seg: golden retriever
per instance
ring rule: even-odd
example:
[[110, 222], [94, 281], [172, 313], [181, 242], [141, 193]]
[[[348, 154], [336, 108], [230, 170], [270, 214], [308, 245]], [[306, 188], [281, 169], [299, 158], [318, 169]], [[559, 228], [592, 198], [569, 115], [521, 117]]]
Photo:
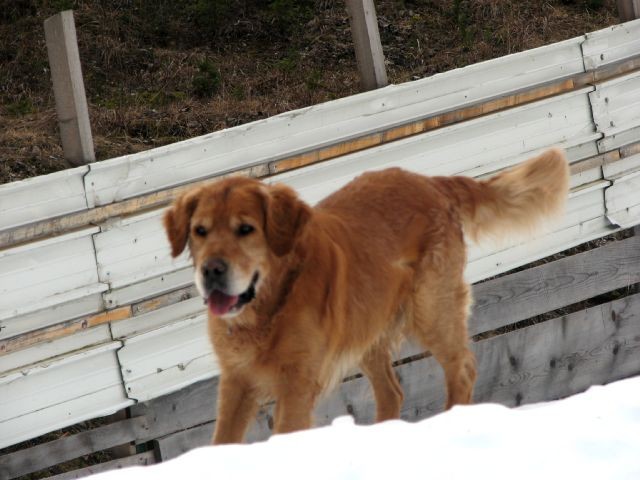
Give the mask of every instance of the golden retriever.
[[515, 232], [526, 233], [543, 220], [562, 211], [567, 197], [569, 172], [563, 150], [552, 149], [516, 167], [480, 181], [460, 176], [428, 177], [395, 168], [363, 174], [313, 207], [301, 201], [292, 189], [283, 185], [269, 186], [257, 180], [241, 177], [226, 178], [185, 193], [165, 212], [164, 223], [174, 257], [188, 246], [195, 266], [195, 284], [208, 305], [210, 336], [221, 367], [214, 444], [241, 442], [261, 402], [275, 400], [274, 433], [288, 432], [311, 427], [314, 407], [319, 396], [337, 384], [351, 367], [359, 366], [371, 382], [377, 406], [377, 421], [399, 417], [404, 394], [392, 368], [392, 350], [403, 337], [412, 336], [430, 351], [445, 371], [447, 406], [470, 403], [476, 375], [475, 360], [469, 348], [466, 323], [471, 303], [470, 287], [463, 278], [466, 260], [465, 234], [472, 241], [490, 234], [499, 237]]

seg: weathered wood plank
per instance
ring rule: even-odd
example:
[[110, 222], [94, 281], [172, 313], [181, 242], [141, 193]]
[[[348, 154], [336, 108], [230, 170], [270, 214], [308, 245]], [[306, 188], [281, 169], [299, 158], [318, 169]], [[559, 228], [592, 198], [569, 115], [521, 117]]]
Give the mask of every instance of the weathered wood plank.
[[[211, 442], [213, 431], [215, 427], [215, 420], [189, 429], [174, 433], [158, 439], [155, 443], [158, 456], [164, 461], [174, 458], [194, 448], [209, 445]], [[261, 409], [258, 413], [256, 421], [254, 422], [247, 433], [246, 438], [247, 443], [251, 443], [268, 439], [272, 432], [272, 404]]]
[[[474, 397], [474, 402], [494, 402], [512, 406], [556, 399], [580, 392], [592, 385], [605, 383], [640, 374], [640, 293], [563, 317], [478, 342], [472, 346], [477, 358], [479, 374]], [[424, 419], [443, 410], [445, 393], [443, 374], [435, 359], [430, 357], [400, 365], [395, 368], [405, 393], [405, 399], [401, 415], [403, 419], [412, 421]], [[343, 383], [338, 391], [321, 403], [316, 412], [317, 425], [326, 425], [338, 416], [348, 414], [354, 416], [359, 423], [372, 423], [375, 417], [375, 404], [368, 381], [363, 376]], [[169, 435], [157, 441], [163, 459], [171, 458], [196, 447], [209, 444], [215, 422], [210, 421], [194, 428]], [[268, 408], [261, 411], [247, 438], [251, 441], [263, 440], [269, 436], [270, 413]], [[210, 383], [206, 387], [211, 395], [216, 387]], [[211, 419], [212, 404], [207, 410]], [[197, 420], [203, 420], [203, 416], [197, 415]], [[178, 404], [171, 402], [171, 408]]]
[[143, 417], [147, 420], [148, 431], [146, 435], [138, 440], [143, 441], [149, 441], [176, 432], [188, 429], [192, 427], [210, 422], [215, 418], [215, 401], [217, 394], [218, 377], [217, 378], [196, 383], [177, 392], [143, 403], [136, 404], [131, 407], [131, 414], [135, 417]]
[[621, 158], [622, 157], [629, 157], [640, 153], [640, 142], [637, 142], [627, 145], [624, 146], [619, 149]]
[[48, 477], [48, 480], [72, 480], [87, 477], [87, 476], [99, 473], [128, 467], [152, 465], [152, 464], [156, 463], [154, 450], [123, 458], [117, 459], [76, 470]]
[[139, 417], [124, 420], [91, 430], [79, 433], [5, 455], [0, 458], [0, 478], [10, 479], [33, 472], [74, 459], [80, 456], [100, 451], [130, 442], [146, 436], [148, 428], [147, 419]]
[[137, 316], [145, 314], [173, 304], [193, 298], [198, 296], [197, 288], [194, 285], [176, 290], [164, 295], [140, 302], [132, 305], [132, 313]]
[[5, 230], [67, 214], [87, 209], [87, 205], [83, 181], [83, 177], [88, 171], [90, 167], [82, 166], [32, 178], [0, 185], [0, 203], [2, 207], [2, 216], [0, 220], [0, 230]]
[[[473, 402], [495, 402], [511, 406], [556, 399], [583, 391], [591, 385], [601, 384], [640, 374], [640, 294], [629, 297], [482, 341], [471, 346], [477, 358], [478, 376]], [[444, 380], [441, 367], [430, 357], [395, 367], [406, 396], [401, 415], [406, 420], [422, 419], [442, 411], [445, 398]], [[367, 379], [361, 377], [341, 385], [339, 391], [325, 402], [317, 411], [319, 424], [325, 424], [337, 416], [351, 413], [359, 423], [370, 423], [375, 417], [375, 405]]]
[[102, 324], [119, 321], [128, 318], [132, 316], [131, 306], [126, 306], [117, 309], [65, 322], [41, 329], [32, 331], [4, 340], [0, 340], [0, 356], [13, 352], [24, 349], [39, 343], [52, 341]]
[[572, 78], [535, 88], [531, 90], [501, 97], [490, 101], [417, 120], [351, 140], [346, 141], [296, 156], [274, 161], [268, 165], [272, 174], [280, 173], [369, 148], [464, 121], [508, 108], [519, 106], [533, 101], [540, 100], [574, 90], [575, 84]]
[[473, 291], [475, 301], [470, 322], [470, 336], [491, 330], [602, 294], [612, 290], [640, 282], [640, 238], [632, 237], [627, 239], [610, 243], [605, 246], [486, 282], [475, 285]]
[[211, 442], [213, 431], [215, 427], [215, 421], [213, 421], [190, 429], [177, 432], [159, 439], [155, 443], [157, 452], [162, 461], [165, 461], [183, 454], [190, 450], [197, 447], [209, 445]]

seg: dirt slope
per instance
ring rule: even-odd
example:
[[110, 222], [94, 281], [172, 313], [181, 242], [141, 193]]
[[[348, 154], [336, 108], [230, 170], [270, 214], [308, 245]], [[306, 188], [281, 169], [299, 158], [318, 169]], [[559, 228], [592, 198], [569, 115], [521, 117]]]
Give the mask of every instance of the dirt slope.
[[[101, 160], [166, 144], [286, 111], [357, 93], [358, 82], [347, 14], [342, 0], [49, 0], [4, 0], [0, 13], [0, 184], [67, 168], [59, 143], [42, 24], [49, 15], [70, 7], [74, 9], [97, 158]], [[618, 22], [614, 0], [514, 1], [487, 0], [376, 0], [383, 46], [391, 82], [398, 83], [573, 37]]]

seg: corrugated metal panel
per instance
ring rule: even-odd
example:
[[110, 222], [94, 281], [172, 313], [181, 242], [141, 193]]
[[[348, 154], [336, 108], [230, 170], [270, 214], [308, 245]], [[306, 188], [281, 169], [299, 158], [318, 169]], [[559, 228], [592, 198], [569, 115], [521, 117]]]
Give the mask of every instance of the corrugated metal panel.
[[111, 342], [100, 346], [89, 348], [11, 372], [3, 373], [0, 379], [0, 387], [2, 391], [0, 398], [0, 448], [28, 439], [40, 434], [87, 419], [110, 413], [134, 403], [125, 396], [115, 351], [122, 343]]
[[558, 145], [566, 147], [586, 145], [600, 137], [594, 130], [587, 93], [593, 88], [585, 88], [575, 92], [458, 124], [314, 165], [298, 170], [271, 177], [268, 182], [283, 182], [295, 188], [307, 202], [314, 203], [343, 186], [365, 170], [378, 170], [394, 166], [429, 175], [442, 175], [461, 174], [479, 176], [520, 162], [549, 146]]
[[45, 219], [87, 209], [83, 180], [83, 176], [90, 170], [87, 166], [80, 167], [3, 185], [0, 185], [0, 209], [3, 213], [0, 217], [0, 230], [4, 230]]
[[586, 39], [582, 46], [584, 57], [584, 63], [587, 70], [593, 70], [640, 54], [640, 20], [636, 20], [617, 25], [601, 30], [586, 34]]
[[444, 73], [423, 80], [388, 87], [284, 114], [145, 152], [94, 164], [85, 179], [89, 205], [103, 205], [142, 194], [309, 150], [443, 112], [479, 102], [578, 73], [584, 70], [580, 47], [583, 37], [573, 39]]
[[605, 190], [605, 201], [607, 216], [613, 223], [622, 227], [626, 228], [640, 224], [640, 154], [625, 158], [620, 161], [614, 163], [603, 167], [603, 172], [606, 178], [612, 180], [612, 185]]
[[186, 385], [214, 376], [219, 373], [219, 368], [213, 354], [207, 330], [206, 314], [161, 327], [152, 331], [125, 339], [124, 346], [118, 353], [122, 369], [126, 390], [129, 396], [139, 401], [147, 400], [177, 390]]
[[594, 119], [597, 127], [605, 136], [599, 143], [599, 148], [602, 152], [611, 150], [620, 146], [640, 140], [640, 71], [632, 74], [607, 82], [598, 85], [595, 91], [590, 94]]
[[63, 303], [95, 293], [100, 290], [91, 235], [98, 231], [97, 227], [84, 230], [6, 250], [0, 251], [0, 319], [25, 315], [51, 307], [58, 303]]

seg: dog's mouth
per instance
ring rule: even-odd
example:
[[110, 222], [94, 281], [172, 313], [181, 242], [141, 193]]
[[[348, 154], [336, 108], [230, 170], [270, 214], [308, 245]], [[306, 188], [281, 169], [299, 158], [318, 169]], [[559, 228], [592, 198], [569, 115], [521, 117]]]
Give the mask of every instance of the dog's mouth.
[[238, 295], [229, 295], [219, 290], [214, 290], [211, 292], [206, 300], [209, 310], [215, 315], [221, 317], [230, 313], [237, 313], [247, 304], [251, 302], [256, 297], [256, 292], [255, 288], [259, 278], [259, 273], [255, 272], [249, 287], [245, 291]]

